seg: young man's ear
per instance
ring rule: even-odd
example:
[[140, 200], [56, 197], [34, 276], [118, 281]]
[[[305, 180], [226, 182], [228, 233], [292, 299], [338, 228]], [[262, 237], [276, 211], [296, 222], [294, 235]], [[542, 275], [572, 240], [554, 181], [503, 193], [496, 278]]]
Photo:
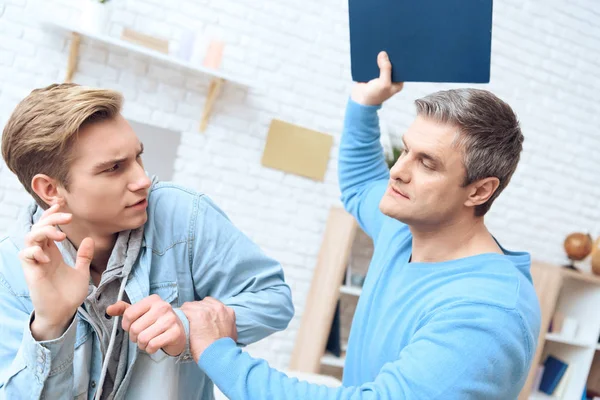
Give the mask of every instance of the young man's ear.
[[49, 206], [56, 204], [64, 204], [64, 199], [61, 194], [60, 187], [58, 183], [55, 179], [51, 178], [44, 174], [38, 174], [33, 177], [31, 182], [31, 186], [33, 190], [41, 200], [45, 202]]
[[499, 187], [499, 179], [495, 177], [488, 177], [475, 182], [470, 185], [469, 191], [469, 195], [467, 199], [464, 204], [469, 207], [474, 207], [486, 203]]

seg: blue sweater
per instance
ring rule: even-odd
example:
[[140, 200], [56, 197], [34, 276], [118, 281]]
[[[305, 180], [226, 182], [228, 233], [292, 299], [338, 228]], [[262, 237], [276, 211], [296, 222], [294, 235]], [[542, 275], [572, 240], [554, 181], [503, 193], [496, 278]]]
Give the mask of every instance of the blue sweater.
[[202, 354], [198, 364], [230, 399], [311, 399], [422, 399], [499, 400], [516, 399], [526, 379], [535, 350], [540, 324], [540, 311], [529, 272], [530, 258], [527, 253], [484, 254], [438, 263], [409, 263], [413, 238], [407, 226], [382, 214], [377, 207], [390, 177], [379, 140], [378, 107], [363, 106], [349, 100], [339, 156], [339, 178], [345, 208], [356, 217], [363, 230], [374, 240], [375, 250], [354, 318], [349, 341], [342, 388], [335, 388], [306, 384], [270, 368], [265, 361], [252, 358], [228, 338], [217, 341]]

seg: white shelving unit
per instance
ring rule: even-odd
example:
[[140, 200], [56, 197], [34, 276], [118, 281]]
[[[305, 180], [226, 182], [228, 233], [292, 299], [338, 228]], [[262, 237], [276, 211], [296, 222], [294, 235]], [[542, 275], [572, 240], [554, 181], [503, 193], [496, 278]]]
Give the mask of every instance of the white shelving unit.
[[[331, 353], [327, 352], [321, 357], [320, 361], [321, 365], [332, 367], [338, 369], [343, 369], [345, 364], [345, 354], [347, 347], [347, 343], [343, 343], [342, 346], [341, 345], [343, 354], [341, 357], [337, 357]], [[344, 295], [355, 299], [356, 300], [359, 298], [362, 292], [362, 288], [357, 286], [353, 286], [349, 284], [342, 284], [339, 288], [340, 295]]]
[[598, 346], [594, 343], [562, 337], [562, 335], [551, 333], [546, 333], [546, 340], [552, 342], [560, 343], [575, 346], [586, 348], [594, 348]]
[[40, 22], [43, 27], [48, 30], [71, 36], [71, 41], [65, 82], [71, 82], [74, 74], [77, 69], [80, 42], [82, 37], [111, 46], [125, 50], [129, 52], [147, 57], [159, 62], [175, 68], [180, 68], [192, 73], [208, 75], [212, 77], [200, 124], [200, 131], [205, 131], [212, 108], [226, 81], [244, 87], [254, 87], [253, 83], [245, 79], [213, 69], [193, 64], [170, 55], [139, 45], [112, 36], [91, 32], [79, 26], [60, 21], [41, 18]]
[[347, 343], [342, 343], [341, 348], [344, 355], [340, 357], [337, 357], [329, 352], [327, 352], [322, 356], [320, 361], [321, 365], [329, 366], [330, 367], [343, 369], [345, 365], [346, 358], [345, 353], [347, 349]]
[[[343, 354], [341, 357], [337, 357], [331, 353], [327, 352], [321, 357], [320, 361], [321, 365], [327, 366], [335, 368], [343, 369], [345, 364], [345, 354], [347, 347], [347, 343], [343, 343], [341, 347]], [[358, 299], [362, 293], [362, 289], [359, 287], [347, 285], [341, 285], [339, 289], [340, 294], [343, 295]]]
[[536, 392], [537, 393], [532, 393], [529, 398], [531, 400], [556, 400], [557, 398], [558, 397], [550, 396], [544, 393]]
[[334, 355], [330, 353], [325, 353], [321, 359], [321, 364], [324, 365], [337, 368], [344, 368], [345, 362], [345, 357], [337, 357]]
[[340, 293], [343, 294], [351, 296], [359, 297], [362, 293], [362, 289], [358, 287], [350, 286], [346, 285], [342, 285], [341, 287], [340, 285]]
[[569, 365], [566, 375], [566, 385], [562, 398], [555, 395], [549, 396], [543, 393], [533, 392], [529, 395], [529, 400], [542, 399], [551, 399], [562, 400], [581, 399], [594, 357], [600, 357], [598, 340], [600, 335], [600, 313], [597, 308], [600, 303], [600, 278], [584, 273], [562, 269], [558, 271], [561, 275], [561, 283], [553, 312], [559, 312], [567, 317], [574, 318], [578, 323], [577, 329], [573, 337], [567, 337], [559, 333], [546, 333], [545, 340], [538, 344], [542, 347], [542, 355], [538, 363], [543, 364], [548, 355], [552, 355], [565, 362]]

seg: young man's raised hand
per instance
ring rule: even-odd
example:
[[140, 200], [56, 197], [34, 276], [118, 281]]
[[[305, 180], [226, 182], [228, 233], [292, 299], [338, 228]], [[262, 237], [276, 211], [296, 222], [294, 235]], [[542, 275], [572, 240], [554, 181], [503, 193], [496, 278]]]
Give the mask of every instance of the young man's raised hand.
[[19, 255], [27, 285], [29, 289], [34, 309], [34, 319], [31, 325], [31, 331], [34, 338], [39, 341], [50, 340], [60, 337], [65, 332], [72, 320], [78, 308], [84, 301], [88, 294], [88, 288], [90, 277], [90, 266], [94, 252], [94, 241], [90, 238], [85, 238], [81, 243], [78, 250], [74, 269], [66, 264], [55, 242], [60, 242], [66, 239], [66, 234], [55, 226], [68, 224], [71, 220], [71, 214], [58, 212], [58, 205], [54, 205], [43, 213], [39, 221], [32, 226], [31, 230], [25, 238], [25, 246]]

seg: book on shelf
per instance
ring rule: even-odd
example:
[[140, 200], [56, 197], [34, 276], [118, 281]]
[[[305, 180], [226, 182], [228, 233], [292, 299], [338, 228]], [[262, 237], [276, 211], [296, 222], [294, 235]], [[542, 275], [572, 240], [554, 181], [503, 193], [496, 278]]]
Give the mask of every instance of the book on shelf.
[[544, 372], [544, 365], [538, 365], [532, 387], [533, 391], [535, 392], [539, 391], [540, 386], [542, 377]]
[[567, 363], [554, 356], [550, 355], [546, 358], [544, 365], [544, 372], [540, 384], [539, 391], [549, 395], [553, 395], [561, 380], [565, 374], [568, 367]]

